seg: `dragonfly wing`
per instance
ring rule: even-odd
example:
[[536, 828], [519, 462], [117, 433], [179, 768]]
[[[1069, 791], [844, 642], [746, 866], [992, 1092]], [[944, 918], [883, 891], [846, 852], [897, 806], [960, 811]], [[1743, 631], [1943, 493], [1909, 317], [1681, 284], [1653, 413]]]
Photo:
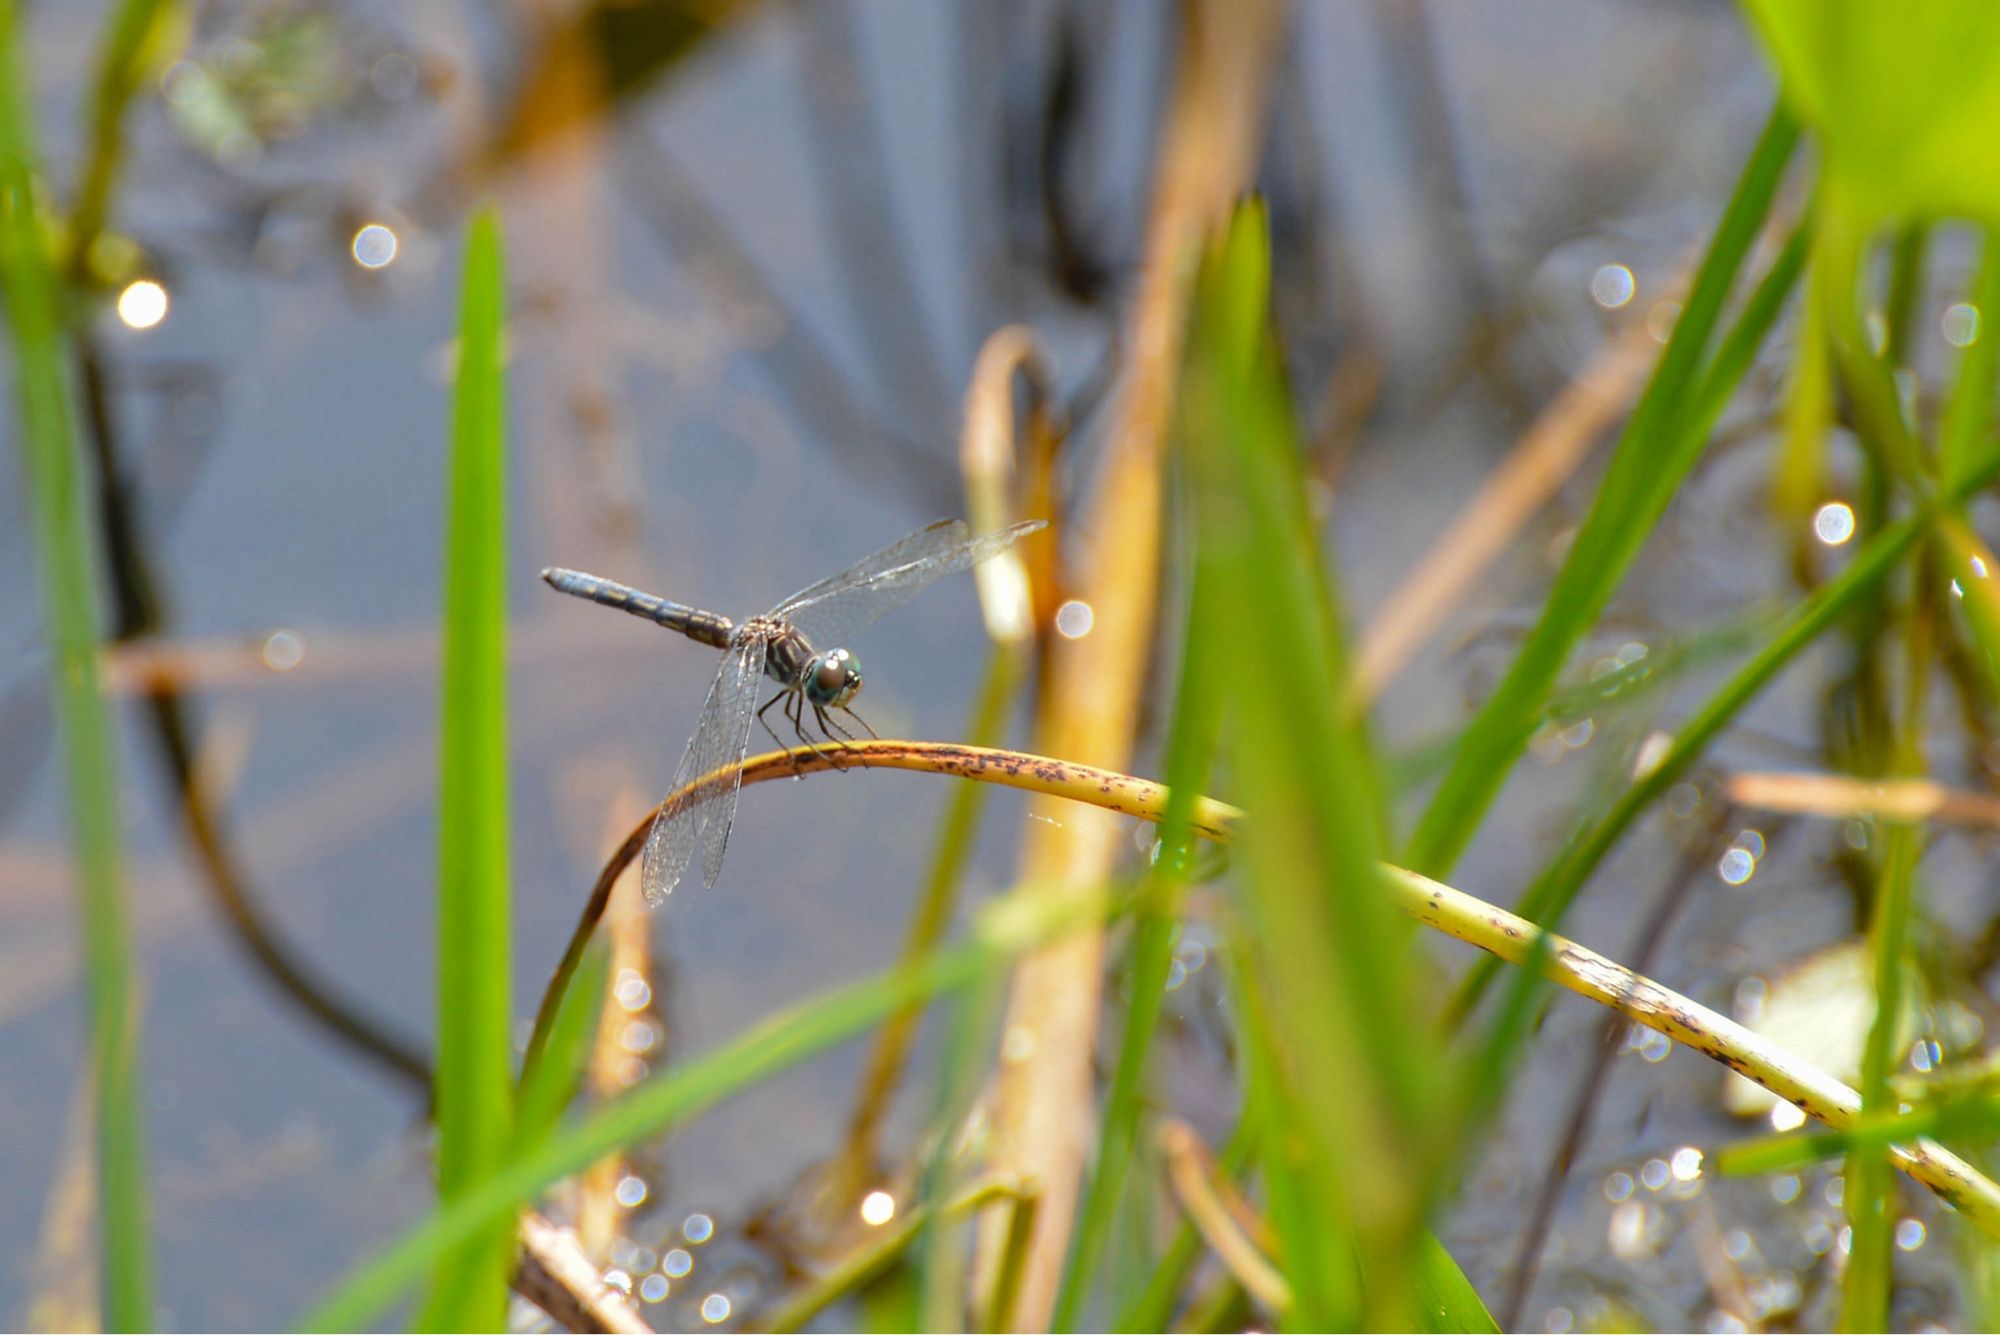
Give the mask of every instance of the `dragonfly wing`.
[[842, 645], [847, 638], [947, 574], [967, 569], [1001, 552], [1025, 535], [1045, 527], [1045, 521], [1028, 521], [973, 538], [962, 521], [953, 520], [932, 525], [867, 558], [845, 572], [793, 596], [771, 613], [792, 622], [816, 648], [828, 649]]
[[854, 563], [844, 570], [795, 593], [773, 609], [773, 614], [782, 614], [793, 608], [816, 602], [840, 590], [865, 581], [885, 571], [920, 561], [936, 552], [964, 543], [969, 538], [969, 528], [962, 520], [949, 519], [937, 521]]
[[766, 657], [766, 642], [752, 637], [732, 647], [717, 674], [661, 812], [650, 831], [644, 851], [643, 882], [647, 901], [657, 907], [674, 889], [700, 851], [704, 885], [712, 885], [719, 872], [737, 804], [743, 760]]

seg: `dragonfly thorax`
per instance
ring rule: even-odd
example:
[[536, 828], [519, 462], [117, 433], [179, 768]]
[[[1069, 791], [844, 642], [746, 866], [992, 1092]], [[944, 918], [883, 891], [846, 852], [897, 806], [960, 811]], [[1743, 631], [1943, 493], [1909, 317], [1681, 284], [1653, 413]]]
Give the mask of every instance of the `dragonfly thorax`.
[[844, 707], [860, 691], [863, 681], [858, 658], [848, 650], [841, 648], [817, 655], [810, 661], [801, 686], [809, 702], [820, 708]]
[[761, 637], [766, 643], [765, 675], [782, 686], [801, 693], [813, 705], [821, 709], [844, 707], [861, 689], [862, 676], [858, 658], [845, 648], [818, 653], [794, 625], [779, 617], [763, 616], [749, 618], [735, 634], [742, 638]]

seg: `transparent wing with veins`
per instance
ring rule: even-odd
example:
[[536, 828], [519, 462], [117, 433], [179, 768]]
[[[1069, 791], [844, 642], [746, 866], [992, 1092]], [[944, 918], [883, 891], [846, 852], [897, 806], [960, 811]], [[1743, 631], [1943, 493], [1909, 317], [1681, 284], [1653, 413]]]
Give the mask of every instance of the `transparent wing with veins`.
[[842, 647], [846, 639], [947, 574], [969, 568], [1001, 552], [1021, 538], [1045, 526], [1045, 521], [1026, 521], [973, 539], [965, 522], [950, 520], [937, 522], [865, 558], [839, 574], [796, 593], [773, 609], [769, 615], [790, 621], [818, 651]]
[[[716, 676], [669, 793], [670, 804], [657, 816], [644, 847], [643, 884], [648, 903], [658, 906], [673, 891], [700, 850], [704, 886], [712, 885], [719, 873], [738, 801], [743, 760], [765, 665], [767, 642], [750, 636], [732, 646]], [[727, 765], [729, 772], [702, 788], [689, 793], [689, 785]]]

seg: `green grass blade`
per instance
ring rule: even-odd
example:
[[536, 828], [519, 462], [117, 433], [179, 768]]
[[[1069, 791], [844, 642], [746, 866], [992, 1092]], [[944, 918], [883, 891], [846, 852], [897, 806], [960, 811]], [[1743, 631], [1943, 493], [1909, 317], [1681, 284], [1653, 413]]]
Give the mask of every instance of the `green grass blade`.
[[[1819, 588], [1788, 615], [1772, 638], [1681, 726], [1664, 758], [1623, 791], [1602, 816], [1579, 832], [1529, 889], [1517, 910], [1521, 916], [1552, 929], [1588, 878], [1634, 820], [1686, 772], [1710, 741], [1796, 654], [1845, 614], [1928, 533], [1943, 507], [1957, 505], [2000, 474], [2000, 460], [1967, 477], [1941, 499], [1879, 532], [1837, 577]], [[1525, 1000], [1536, 986], [1534, 969], [1522, 969], [1506, 1013], [1489, 1044], [1479, 1081], [1489, 1095], [1512, 1039], [1503, 1036], [1510, 1027], [1516, 1034], [1525, 1023]], [[1468, 1015], [1499, 966], [1488, 959], [1473, 966], [1451, 1003], [1447, 1015], [1456, 1023]]]
[[[1191, 1221], [1184, 1220], [1155, 1266], [1144, 1289], [1121, 1310], [1112, 1329], [1121, 1332], [1146, 1332], [1166, 1330], [1181, 1299], [1181, 1293], [1206, 1249], [1205, 1242]], [[1241, 1117], [1231, 1137], [1216, 1156], [1220, 1173], [1231, 1179], [1239, 1177], [1252, 1162], [1256, 1149], [1251, 1118]]]
[[[490, 208], [474, 216], [466, 252], [449, 466], [440, 734], [437, 1119], [439, 1188], [444, 1200], [459, 1199], [491, 1178], [509, 1151], [513, 1128], [505, 631], [506, 615], [505, 393], [502, 352], [505, 293], [499, 222]], [[422, 1323], [431, 1328], [500, 1329], [505, 1323], [513, 1248], [512, 1218], [503, 1214], [440, 1263]]]
[[1549, 691], [1577, 641], [1594, 623], [1701, 447], [1688, 408], [1707, 344], [1738, 272], [1768, 214], [1797, 137], [1797, 127], [1781, 108], [1773, 113], [1717, 229], [1664, 354], [1614, 450], [1609, 470], [1535, 627], [1496, 690], [1474, 720], [1453, 765], [1426, 808], [1406, 852], [1405, 864], [1428, 875], [1448, 874], [1527, 743]]
[[1993, 426], [1996, 371], [2000, 371], [2000, 323], [2000, 229], [1989, 229], [1984, 233], [1981, 263], [1971, 304], [1978, 313], [1973, 339], [1963, 352], [1939, 441], [1940, 477], [1946, 486], [1980, 466], [1995, 449]]
[[1811, 1130], [1758, 1137], [1722, 1149], [1709, 1161], [1713, 1171], [1721, 1175], [1741, 1177], [1793, 1171], [1852, 1152], [1911, 1144], [1919, 1140], [1988, 1139], [2000, 1132], [2000, 1101], [1989, 1091], [1973, 1091], [1906, 1112], [1896, 1108], [1859, 1114], [1853, 1125], [1841, 1130], [1818, 1126]]
[[1122, 906], [1107, 897], [1064, 893], [1018, 892], [982, 913], [973, 939], [911, 967], [898, 966], [778, 1012], [729, 1043], [609, 1101], [506, 1164], [498, 1172], [438, 1208], [356, 1272], [300, 1324], [314, 1330], [355, 1330], [388, 1306], [446, 1253], [510, 1212], [523, 1199], [619, 1149], [666, 1130], [775, 1074], [863, 1032], [899, 1007], [961, 987], [1067, 931], [1103, 921]]
[[[1910, 948], [1910, 924], [1915, 905], [1915, 874], [1925, 839], [1922, 825], [1892, 821], [1887, 827], [1870, 925], [1876, 1008], [1863, 1050], [1860, 1083], [1863, 1112], [1895, 1111], [1900, 1105], [1890, 1081], [1900, 1062], [1904, 1012], [1909, 1003], [1906, 973]], [[1886, 1147], [1867, 1146], [1848, 1156], [1845, 1198], [1852, 1228], [1847, 1269], [1843, 1276], [1841, 1324], [1845, 1329], [1886, 1329], [1890, 1315], [1893, 1274], [1892, 1212], [1896, 1202], [1896, 1187]], [[1925, 773], [1924, 737], [1930, 665], [1935, 657], [1936, 596], [1919, 588], [1905, 621], [1906, 669], [1894, 744], [1896, 774], [1914, 778]]]
[[1190, 598], [1189, 628], [1166, 758], [1167, 803], [1155, 846], [1158, 851], [1138, 907], [1130, 970], [1130, 995], [1120, 1047], [1100, 1126], [1098, 1146], [1051, 1326], [1056, 1332], [1077, 1329], [1093, 1280], [1099, 1272], [1124, 1193], [1126, 1177], [1138, 1135], [1149, 1057], [1164, 1002], [1187, 876], [1194, 863], [1192, 843], [1195, 800], [1205, 786], [1214, 751], [1222, 697], [1221, 683], [1214, 678], [1215, 657], [1199, 642], [1199, 628], [1213, 624], [1216, 587], [1198, 571]]
[[[1189, 338], [1183, 401], [1200, 579], [1219, 589], [1210, 624], [1190, 628], [1189, 637], [1217, 656], [1210, 679], [1223, 684], [1227, 755], [1246, 813], [1239, 865], [1244, 869], [1246, 932], [1235, 944], [1250, 991], [1267, 988], [1271, 1107], [1266, 1182], [1293, 1188], [1305, 1209], [1273, 1209], [1295, 1304], [1286, 1324], [1307, 1329], [1354, 1324], [1400, 1329], [1416, 1319], [1413, 1268], [1441, 1150], [1440, 1065], [1408, 972], [1409, 937], [1373, 888], [1384, 837], [1383, 786], [1365, 728], [1347, 707], [1347, 647], [1305, 496], [1296, 424], [1268, 314], [1269, 260], [1263, 212], [1243, 208], [1203, 266]], [[1368, 1280], [1354, 1309], [1349, 1275], [1357, 1262]]]
[[49, 657], [50, 686], [59, 722], [80, 904], [96, 1094], [102, 1320], [113, 1330], [154, 1328], [145, 1177], [144, 1128], [139, 1103], [138, 1016], [120, 870], [118, 796], [110, 719], [99, 689], [96, 596], [78, 458], [72, 390], [64, 366], [69, 350], [61, 301], [36, 208], [31, 127], [14, 4], [0, 0], [0, 279], [11, 329], [23, 453]]
[[[989, 1056], [1005, 1005], [1007, 981], [1000, 959], [991, 959], [961, 986], [947, 1010], [935, 1084], [932, 1151], [925, 1163], [920, 1198], [928, 1207], [957, 1195], [971, 1168], [965, 1160], [961, 1133], [971, 1115], [990, 1064]], [[969, 1221], [947, 1216], [936, 1219], [925, 1235], [917, 1300], [921, 1330], [957, 1330], [968, 1325]]]
[[70, 274], [81, 287], [92, 271], [92, 250], [106, 223], [114, 184], [124, 151], [123, 115], [149, 68], [159, 62], [161, 39], [178, 16], [179, 5], [168, 0], [122, 0], [106, 27], [89, 102], [90, 142], [86, 169], [72, 210], [69, 230]]
[[514, 1154], [540, 1141], [556, 1126], [575, 1095], [584, 1073], [606, 994], [611, 959], [608, 946], [599, 941], [589, 949], [564, 990], [540, 1061], [523, 1076], [517, 1095]]

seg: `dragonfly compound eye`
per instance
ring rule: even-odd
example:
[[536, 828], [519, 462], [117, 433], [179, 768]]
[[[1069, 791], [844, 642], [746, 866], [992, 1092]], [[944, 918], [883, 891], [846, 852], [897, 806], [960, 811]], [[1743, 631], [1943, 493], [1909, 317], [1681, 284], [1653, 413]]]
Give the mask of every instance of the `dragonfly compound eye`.
[[819, 656], [808, 676], [805, 688], [807, 697], [813, 704], [825, 708], [843, 706], [858, 692], [862, 684], [862, 676], [858, 659], [847, 649], [837, 649]]

